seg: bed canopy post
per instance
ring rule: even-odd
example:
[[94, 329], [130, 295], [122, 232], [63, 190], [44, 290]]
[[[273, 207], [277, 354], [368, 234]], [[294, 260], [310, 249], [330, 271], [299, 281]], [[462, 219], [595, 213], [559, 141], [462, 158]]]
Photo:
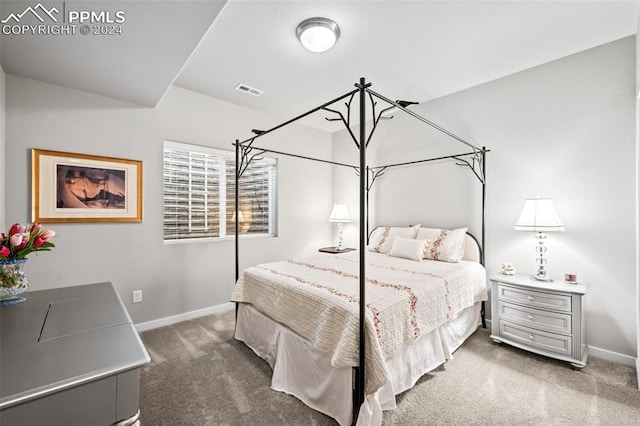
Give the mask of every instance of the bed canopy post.
[[239, 278], [239, 228], [238, 224], [239, 212], [239, 202], [238, 198], [239, 192], [239, 177], [240, 149], [239, 140], [236, 139], [235, 150], [235, 185], [234, 189], [235, 193], [234, 204], [234, 209], [235, 213], [234, 220], [235, 249], [235, 281], [237, 282]]
[[369, 240], [369, 200], [370, 184], [369, 177], [370, 169], [368, 165], [366, 168], [366, 204], [367, 208], [366, 217], [366, 243], [368, 246]]
[[[235, 149], [235, 185], [234, 190], [235, 194], [234, 201], [234, 208], [235, 212], [234, 219], [235, 248], [235, 282], [237, 282], [239, 278], [239, 188], [240, 172], [239, 174], [240, 166], [240, 147], [239, 140], [236, 138]], [[238, 312], [238, 303], [236, 303], [235, 307], [236, 319]]]
[[[482, 249], [480, 252], [480, 263], [485, 267], [485, 255], [486, 249], [485, 242], [486, 200], [486, 155], [488, 151], [484, 145], [482, 148], [481, 168], [482, 174], [482, 207], [481, 230], [481, 245]], [[485, 301], [481, 301], [481, 319], [482, 327], [486, 329], [487, 328], [486, 321], [486, 306]]]
[[367, 190], [367, 179], [368, 173], [366, 161], [366, 119], [365, 115], [366, 103], [366, 94], [365, 89], [371, 85], [366, 83], [364, 78], [360, 78], [359, 84], [355, 85], [359, 88], [360, 104], [359, 113], [359, 126], [360, 130], [359, 137], [359, 148], [360, 158], [359, 173], [360, 181], [359, 192], [360, 196], [359, 213], [359, 282], [359, 338], [360, 342], [359, 347], [359, 365], [357, 378], [356, 395], [359, 408], [364, 403], [365, 397], [365, 344], [366, 294], [365, 290], [366, 280], [366, 240], [367, 236], [365, 227], [368, 213], [366, 200]]
[[480, 262], [484, 267], [484, 253], [486, 249], [484, 243], [485, 245], [485, 236], [484, 238], [485, 230], [485, 209], [487, 197], [487, 147], [483, 145], [482, 150], [482, 213], [482, 253], [480, 253]]
[[482, 148], [482, 177], [483, 175], [482, 184], [482, 209], [481, 232], [481, 239], [482, 245], [481, 258], [480, 260], [482, 265], [485, 266], [485, 253], [486, 249], [485, 244], [485, 224], [486, 193], [486, 156], [487, 150], [484, 145]]

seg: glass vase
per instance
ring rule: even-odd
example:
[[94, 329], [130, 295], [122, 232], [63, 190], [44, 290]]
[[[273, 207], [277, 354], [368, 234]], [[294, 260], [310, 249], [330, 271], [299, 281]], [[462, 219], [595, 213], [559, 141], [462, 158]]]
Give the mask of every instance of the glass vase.
[[5, 306], [23, 302], [27, 299], [24, 297], [20, 297], [21, 294], [28, 290], [28, 280], [24, 272], [24, 266], [26, 263], [27, 259], [22, 259], [18, 260], [4, 260], [0, 261], [0, 306]]

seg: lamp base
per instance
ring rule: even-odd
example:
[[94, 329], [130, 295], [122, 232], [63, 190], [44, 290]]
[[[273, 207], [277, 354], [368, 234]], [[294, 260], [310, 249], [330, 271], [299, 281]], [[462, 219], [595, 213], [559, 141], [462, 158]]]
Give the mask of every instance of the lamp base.
[[339, 222], [338, 223], [338, 244], [336, 248], [338, 251], [342, 251], [344, 250], [343, 239], [343, 223]]
[[553, 279], [547, 276], [545, 268], [547, 261], [545, 257], [545, 254], [547, 250], [546, 246], [544, 244], [546, 237], [546, 235], [542, 232], [537, 231], [536, 234], [536, 238], [538, 241], [538, 245], [536, 246], [536, 250], [539, 255], [536, 260], [538, 267], [537, 273], [531, 275], [531, 279], [538, 281], [545, 282], [553, 282]]
[[529, 277], [533, 280], [547, 282], [553, 282], [553, 280], [552, 278], [545, 275], [533, 275], [533, 274]]

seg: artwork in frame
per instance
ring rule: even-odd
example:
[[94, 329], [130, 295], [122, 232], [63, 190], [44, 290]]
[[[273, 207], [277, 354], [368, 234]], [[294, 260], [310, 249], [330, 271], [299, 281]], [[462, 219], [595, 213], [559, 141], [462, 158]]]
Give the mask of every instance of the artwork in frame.
[[142, 161], [37, 149], [32, 149], [32, 221], [42, 223], [99, 222], [142, 222]]

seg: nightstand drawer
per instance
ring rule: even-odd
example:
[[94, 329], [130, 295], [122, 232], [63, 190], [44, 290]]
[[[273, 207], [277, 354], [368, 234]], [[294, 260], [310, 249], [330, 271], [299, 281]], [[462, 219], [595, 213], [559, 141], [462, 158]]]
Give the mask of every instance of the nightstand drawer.
[[508, 322], [500, 319], [500, 336], [511, 341], [547, 352], [569, 356], [572, 356], [572, 340], [571, 336], [560, 335], [546, 332]]
[[570, 335], [572, 331], [572, 316], [568, 314], [545, 311], [525, 306], [499, 301], [498, 306], [500, 318], [511, 322], [545, 331], [557, 333], [561, 333]]
[[522, 305], [564, 312], [571, 312], [571, 295], [546, 293], [498, 284], [498, 296], [500, 300], [522, 304]]

